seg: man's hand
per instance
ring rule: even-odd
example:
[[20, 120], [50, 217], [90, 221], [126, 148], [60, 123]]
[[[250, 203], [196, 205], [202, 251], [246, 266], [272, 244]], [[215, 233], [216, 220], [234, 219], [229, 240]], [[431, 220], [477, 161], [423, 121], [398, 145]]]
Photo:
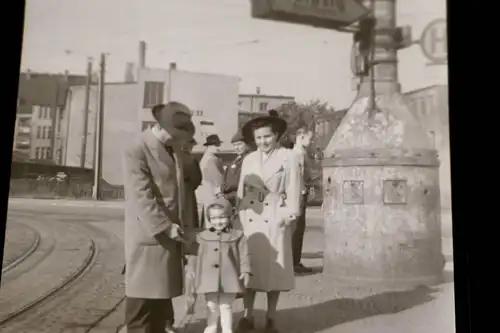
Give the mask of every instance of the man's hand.
[[247, 272], [243, 273], [241, 273], [239, 279], [243, 281], [243, 286], [244, 284], [245, 288], [248, 288], [250, 280], [251, 274]]
[[169, 238], [170, 238], [187, 246], [191, 246], [191, 242], [184, 238], [184, 232], [181, 227], [177, 224], [173, 223], [168, 231]]

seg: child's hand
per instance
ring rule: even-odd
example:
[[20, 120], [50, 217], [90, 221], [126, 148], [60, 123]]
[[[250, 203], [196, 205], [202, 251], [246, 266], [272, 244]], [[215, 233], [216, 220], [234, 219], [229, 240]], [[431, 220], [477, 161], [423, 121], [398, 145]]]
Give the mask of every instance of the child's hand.
[[244, 284], [245, 288], [249, 288], [248, 287], [250, 280], [251, 274], [247, 272], [243, 273], [241, 273], [239, 279], [243, 281], [243, 286]]

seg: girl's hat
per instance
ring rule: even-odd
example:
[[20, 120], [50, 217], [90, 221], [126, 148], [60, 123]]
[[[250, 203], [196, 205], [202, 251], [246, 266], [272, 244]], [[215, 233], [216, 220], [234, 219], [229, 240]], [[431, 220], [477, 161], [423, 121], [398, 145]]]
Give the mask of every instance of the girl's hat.
[[223, 197], [219, 197], [212, 201], [207, 207], [207, 213], [210, 208], [214, 206], [218, 206], [222, 207], [222, 208], [227, 215], [227, 216], [231, 216], [234, 214], [233, 207], [229, 201]]

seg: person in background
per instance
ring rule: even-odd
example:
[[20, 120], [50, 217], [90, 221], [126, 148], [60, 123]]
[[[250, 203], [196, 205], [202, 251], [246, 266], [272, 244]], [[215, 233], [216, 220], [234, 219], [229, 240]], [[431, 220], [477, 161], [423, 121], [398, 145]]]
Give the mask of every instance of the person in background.
[[197, 252], [195, 275], [195, 289], [197, 295], [203, 294], [208, 308], [207, 326], [203, 333], [216, 333], [219, 316], [222, 333], [233, 333], [232, 326], [232, 305], [237, 294], [244, 292], [249, 281], [251, 273], [248, 256], [247, 241], [242, 231], [232, 228], [231, 223], [235, 214], [234, 208], [229, 201], [221, 196], [207, 205], [206, 229], [196, 236]]
[[[294, 142], [287, 137], [286, 132], [280, 139], [279, 143], [281, 147], [289, 149], [292, 149], [294, 146]], [[279, 117], [279, 113], [274, 109], [272, 109], [268, 111], [268, 113], [269, 115], [275, 117]]]
[[278, 144], [280, 137], [285, 133], [287, 126], [286, 121], [279, 117], [267, 116], [261, 116], [246, 122], [242, 129], [243, 136], [247, 142], [255, 142], [257, 150], [248, 154], [243, 161], [237, 195], [237, 208], [244, 233], [248, 240], [249, 257], [253, 275], [250, 279], [247, 291], [244, 295], [244, 316], [238, 323], [236, 331], [240, 333], [253, 331], [254, 327], [253, 312], [256, 292], [267, 292], [267, 305], [265, 333], [278, 333], [275, 323], [276, 308], [279, 300], [280, 292], [292, 290], [295, 286], [291, 241], [293, 224], [296, 218], [300, 213], [300, 203], [302, 183], [299, 163], [295, 154]]
[[125, 272], [125, 324], [128, 333], [174, 333], [174, 311], [171, 299], [182, 295], [184, 274], [182, 244], [189, 245], [183, 235], [182, 223], [183, 219], [184, 184], [183, 169], [181, 159], [181, 147], [192, 138], [193, 125], [189, 108], [183, 104], [176, 102], [154, 106], [152, 110], [156, 123], [153, 127], [140, 133], [125, 150], [123, 158], [125, 206], [125, 235], [124, 239], [126, 268]]
[[300, 171], [303, 178], [301, 193], [301, 212], [297, 219], [294, 231], [292, 237], [293, 259], [294, 269], [295, 273], [300, 274], [311, 273], [312, 269], [306, 267], [301, 263], [303, 242], [306, 226], [306, 211], [311, 182], [311, 170], [312, 164], [307, 151], [311, 143], [312, 137], [312, 132], [305, 127], [300, 127], [296, 133], [296, 139], [293, 151], [296, 155], [300, 165]]
[[206, 150], [200, 162], [200, 167], [202, 174], [202, 182], [196, 191], [196, 196], [198, 204], [198, 211], [200, 219], [199, 227], [204, 227], [205, 219], [205, 212], [206, 204], [212, 201], [220, 191], [223, 180], [224, 169], [220, 160], [215, 154], [219, 151], [222, 142], [217, 134], [207, 135], [206, 141], [204, 144]]
[[[195, 139], [193, 138], [184, 145], [181, 156], [183, 164], [184, 177], [185, 183], [185, 207], [185, 215], [184, 222], [186, 227], [192, 228], [196, 228], [200, 227], [199, 224], [198, 207], [195, 192], [197, 188], [201, 185], [202, 179], [202, 175], [199, 164], [195, 157], [192, 154], [192, 150], [197, 143]], [[193, 129], [193, 136], [194, 134], [194, 127]]]
[[236, 202], [237, 189], [238, 187], [241, 170], [241, 166], [244, 158], [251, 150], [250, 146], [245, 141], [241, 132], [242, 131], [238, 131], [232, 138], [231, 142], [236, 152], [237, 156], [232, 162], [226, 169], [224, 175], [224, 179], [221, 191], [220, 193], [234, 206]]

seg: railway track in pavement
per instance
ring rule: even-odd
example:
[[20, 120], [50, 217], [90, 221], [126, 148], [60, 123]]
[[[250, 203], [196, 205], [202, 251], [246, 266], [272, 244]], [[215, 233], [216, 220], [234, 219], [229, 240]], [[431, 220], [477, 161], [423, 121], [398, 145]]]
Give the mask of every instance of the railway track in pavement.
[[9, 211], [9, 219], [28, 225], [38, 231], [40, 235], [39, 245], [31, 254], [8, 270], [0, 292], [0, 331], [4, 333], [88, 332], [107, 316], [120, 304], [123, 294], [122, 276], [120, 271], [123, 264], [123, 242], [115, 236], [93, 224], [85, 222], [84, 218], [72, 219], [66, 215], [44, 213], [43, 216], [32, 211]]

